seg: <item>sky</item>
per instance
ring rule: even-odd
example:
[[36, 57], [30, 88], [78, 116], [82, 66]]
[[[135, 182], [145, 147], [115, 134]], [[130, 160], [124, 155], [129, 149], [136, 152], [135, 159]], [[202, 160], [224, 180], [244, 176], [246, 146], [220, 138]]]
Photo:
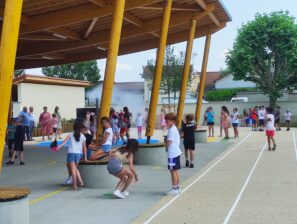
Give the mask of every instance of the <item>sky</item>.
[[[227, 27], [212, 35], [212, 37], [207, 71], [218, 71], [222, 68], [226, 68], [225, 61], [225, 55], [228, 49], [232, 49], [233, 43], [237, 35], [237, 31], [241, 26], [249, 21], [254, 19], [256, 13], [268, 13], [281, 10], [285, 11], [289, 11], [289, 14], [297, 19], [297, 0], [225, 0], [221, 0], [232, 17], [232, 22], [227, 23]], [[147, 61], [156, 57], [156, 49], [151, 50], [118, 57], [115, 81], [118, 82], [143, 81], [140, 74], [142, 73], [142, 66], [146, 65]], [[194, 66], [194, 71], [200, 71], [202, 62], [205, 38], [203, 37], [195, 40], [193, 47], [193, 52], [196, 56], [193, 57], [191, 62]], [[106, 59], [97, 61], [101, 76], [101, 81], [104, 77], [104, 74]], [[176, 53], [186, 50], [186, 41], [178, 44], [173, 45], [175, 49]], [[41, 69], [27, 69], [25, 73], [40, 75], [41, 73]]]

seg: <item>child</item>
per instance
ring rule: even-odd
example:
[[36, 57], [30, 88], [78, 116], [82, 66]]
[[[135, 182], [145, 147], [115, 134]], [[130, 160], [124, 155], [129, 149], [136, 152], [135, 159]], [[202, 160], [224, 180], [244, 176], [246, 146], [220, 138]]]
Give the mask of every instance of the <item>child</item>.
[[292, 114], [289, 110], [288, 108], [284, 114], [284, 115], [286, 122], [286, 126], [288, 132], [290, 130], [290, 126]]
[[84, 160], [87, 161], [86, 143], [86, 139], [84, 135], [80, 132], [83, 130], [84, 126], [82, 122], [80, 122], [76, 121], [73, 126], [73, 128], [74, 132], [68, 135], [65, 139], [62, 144], [58, 146], [57, 151], [61, 149], [67, 142], [69, 140], [70, 140], [70, 144], [68, 148], [67, 157], [67, 166], [69, 174], [71, 174], [68, 179], [72, 178], [72, 188], [75, 192], [77, 189], [77, 185], [83, 186], [83, 182], [81, 178], [80, 173], [77, 167], [78, 167], [79, 162], [83, 155], [84, 155]]
[[225, 135], [225, 139], [229, 139], [229, 131], [230, 125], [229, 116], [229, 112], [226, 106], [222, 106], [221, 108], [222, 116], [222, 124], [224, 131]]
[[23, 144], [24, 140], [24, 131], [22, 125], [22, 124], [20, 117], [16, 123], [17, 126], [16, 126], [14, 138], [15, 142], [14, 143], [14, 149], [12, 153], [11, 159], [5, 164], [10, 165], [14, 164], [14, 161], [16, 157], [16, 153], [17, 151], [19, 152], [20, 164], [21, 165], [25, 165], [24, 160], [24, 148]]
[[207, 115], [207, 119], [209, 130], [209, 136], [207, 137], [214, 137], [214, 114], [213, 109], [214, 108], [210, 107], [209, 108], [206, 115]]
[[101, 146], [98, 150], [97, 147], [98, 146], [91, 144], [90, 147], [92, 149], [97, 151], [91, 155], [91, 160], [96, 160], [105, 155], [109, 155], [109, 153], [111, 149], [112, 146], [113, 132], [109, 122], [109, 118], [108, 117], [104, 117], [101, 119], [101, 123], [104, 129], [104, 132], [102, 140], [100, 146]]
[[86, 127], [84, 127], [82, 131], [82, 132], [86, 139], [86, 143], [87, 155], [87, 159], [90, 159], [92, 152], [92, 151], [89, 147], [89, 146], [92, 142], [93, 141], [93, 137], [90, 132], [89, 129], [87, 132]]
[[142, 131], [143, 122], [143, 118], [141, 113], [138, 113], [135, 121], [137, 127], [138, 133], [138, 138], [141, 139]]
[[258, 113], [259, 125], [259, 131], [264, 131], [264, 121], [266, 112], [264, 108], [264, 106], [261, 106], [259, 109]]
[[15, 137], [16, 123], [14, 119], [12, 117], [9, 124], [8, 123], [7, 132], [7, 139], [9, 154], [9, 158], [13, 157], [12, 156], [14, 143], [15, 141]]
[[[129, 191], [128, 193], [127, 189], [135, 177], [135, 181], [138, 181], [138, 177], [135, 171], [133, 163], [134, 163], [135, 152], [138, 150], [138, 141], [135, 139], [129, 139], [126, 146], [119, 149], [119, 152], [114, 153], [110, 155], [107, 167], [108, 172], [112, 175], [120, 179], [116, 187], [116, 189], [113, 193], [117, 198], [123, 199], [128, 196], [129, 196]], [[128, 159], [129, 165], [129, 169], [123, 167], [122, 162], [123, 159]], [[124, 153], [127, 152], [127, 155], [124, 157], [120, 155]]]
[[58, 123], [59, 122], [57, 118], [55, 117], [58, 116], [54, 113], [52, 114], [51, 123], [53, 135], [55, 138], [56, 139], [57, 139], [57, 135]]
[[255, 107], [251, 112], [252, 126], [252, 131], [256, 131], [257, 129], [257, 112]]
[[170, 170], [172, 185], [172, 189], [165, 194], [172, 195], [178, 195], [180, 192], [180, 184], [179, 186], [180, 180], [178, 171], [180, 168], [180, 159], [181, 151], [179, 147], [180, 143], [180, 136], [177, 128], [175, 125], [176, 119], [176, 115], [173, 113], [169, 113], [165, 115], [165, 119], [168, 130], [166, 145], [166, 149], [168, 156], [168, 169]]
[[233, 110], [233, 114], [231, 116], [232, 120], [232, 124], [234, 131], [234, 138], [239, 138], [238, 130], [239, 120], [238, 121], [239, 116], [237, 108], [234, 108]]
[[[182, 129], [181, 131], [184, 138], [184, 145], [186, 162], [185, 166], [187, 167], [194, 168], [194, 157], [195, 143], [195, 139], [194, 132], [196, 128], [196, 125], [194, 121], [194, 116], [193, 114], [189, 114], [187, 115], [186, 116], [186, 123], [183, 124]], [[190, 153], [190, 163], [189, 160], [189, 151]]]
[[[265, 126], [267, 139], [269, 147], [268, 150], [269, 151], [274, 150], [272, 151], [276, 150], [276, 146], [274, 138], [275, 132], [274, 116], [272, 112], [273, 112], [273, 109], [271, 107], [267, 107], [266, 110], [267, 114], [265, 116]], [[273, 144], [273, 145], [272, 149], [271, 147], [271, 140]]]

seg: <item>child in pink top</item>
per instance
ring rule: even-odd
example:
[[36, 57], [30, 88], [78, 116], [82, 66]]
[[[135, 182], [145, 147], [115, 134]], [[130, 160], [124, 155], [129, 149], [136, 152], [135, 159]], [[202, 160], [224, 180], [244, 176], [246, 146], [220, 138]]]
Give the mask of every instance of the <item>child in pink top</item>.
[[52, 127], [53, 136], [54, 136], [56, 140], [57, 136], [58, 122], [58, 120], [56, 116], [58, 116], [54, 113], [53, 115], [52, 113], [52, 117], [50, 122]]

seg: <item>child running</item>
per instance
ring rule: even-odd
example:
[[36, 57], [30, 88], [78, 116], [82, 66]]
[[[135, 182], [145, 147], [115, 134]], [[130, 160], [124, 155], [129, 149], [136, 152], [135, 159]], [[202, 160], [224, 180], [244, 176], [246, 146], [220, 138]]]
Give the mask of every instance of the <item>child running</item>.
[[168, 168], [170, 171], [172, 184], [172, 188], [165, 194], [170, 195], [178, 195], [180, 192], [180, 180], [178, 171], [180, 168], [180, 156], [182, 152], [181, 151], [179, 147], [180, 143], [180, 136], [177, 128], [175, 125], [176, 119], [176, 115], [173, 113], [169, 113], [165, 115], [165, 119], [168, 130], [166, 145], [166, 149], [168, 156]]
[[135, 121], [137, 127], [138, 133], [138, 138], [141, 139], [142, 133], [143, 119], [143, 117], [141, 113], [138, 113]]
[[[266, 109], [267, 115], [266, 113], [264, 120], [265, 118], [265, 126], [267, 139], [269, 148], [268, 147], [268, 151], [272, 151], [271, 150], [275, 151], [276, 149], [276, 144], [274, 138], [275, 132], [275, 128], [273, 110], [271, 107], [267, 107]], [[271, 140], [273, 144], [273, 145], [272, 149], [271, 147]]]
[[[120, 148], [117, 152], [113, 153], [109, 156], [109, 159], [107, 167], [108, 172], [112, 175], [120, 179], [113, 194], [118, 198], [123, 199], [129, 196], [129, 192], [127, 190], [129, 186], [133, 180], [133, 178], [137, 181], [138, 181], [138, 177], [135, 171], [133, 163], [134, 163], [135, 152], [139, 149], [138, 148], [139, 142], [135, 139], [128, 139], [127, 144], [126, 146]], [[129, 167], [129, 169], [123, 167], [122, 163], [124, 159], [128, 159]], [[123, 156], [124, 153], [127, 153], [127, 155]]]
[[85, 136], [81, 133], [84, 127], [83, 123], [81, 122], [76, 121], [73, 127], [74, 132], [68, 135], [65, 139], [62, 144], [58, 146], [57, 150], [59, 150], [66, 144], [68, 140], [70, 140], [70, 144], [68, 148], [67, 157], [67, 165], [68, 171], [71, 176], [67, 179], [72, 179], [72, 189], [76, 192], [78, 184], [83, 187], [83, 182], [81, 178], [80, 173], [77, 167], [78, 167], [79, 162], [83, 155], [84, 155], [84, 160], [87, 161], [86, 143], [86, 139]]
[[113, 132], [109, 122], [109, 118], [108, 117], [104, 117], [101, 119], [101, 123], [104, 129], [104, 132], [102, 140], [100, 145], [100, 147], [98, 150], [96, 145], [90, 144], [90, 148], [96, 151], [96, 152], [91, 155], [91, 160], [96, 160], [102, 157], [103, 156], [108, 155], [111, 149], [112, 145], [113, 136]]
[[233, 112], [231, 116], [233, 129], [234, 129], [234, 138], [239, 138], [238, 130], [239, 122], [239, 116], [237, 108], [235, 108], [234, 107]]
[[[194, 121], [194, 116], [193, 114], [190, 114], [186, 115], [186, 124], [185, 122], [182, 126], [182, 130], [181, 131], [184, 138], [184, 145], [186, 162], [185, 166], [187, 167], [194, 168], [194, 159], [195, 141], [195, 137], [194, 132], [196, 128], [196, 125]], [[190, 155], [190, 163], [189, 160], [189, 153]]]

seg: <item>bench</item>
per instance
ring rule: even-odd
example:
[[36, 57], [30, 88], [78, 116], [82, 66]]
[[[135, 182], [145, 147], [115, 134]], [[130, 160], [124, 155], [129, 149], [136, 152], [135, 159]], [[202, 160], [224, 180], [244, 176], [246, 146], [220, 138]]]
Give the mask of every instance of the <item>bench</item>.
[[165, 144], [163, 143], [157, 143], [153, 144], [143, 144], [139, 145], [139, 148], [135, 156], [135, 164], [140, 165], [153, 165], [166, 166], [167, 164], [167, 155], [165, 149]]
[[0, 186], [0, 216], [1, 221], [0, 223], [11, 224], [29, 224], [29, 203], [28, 196], [31, 192], [31, 190], [26, 188], [12, 187], [6, 187], [2, 186], [1, 188]]

